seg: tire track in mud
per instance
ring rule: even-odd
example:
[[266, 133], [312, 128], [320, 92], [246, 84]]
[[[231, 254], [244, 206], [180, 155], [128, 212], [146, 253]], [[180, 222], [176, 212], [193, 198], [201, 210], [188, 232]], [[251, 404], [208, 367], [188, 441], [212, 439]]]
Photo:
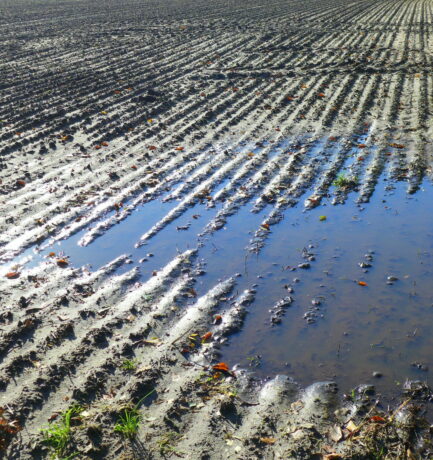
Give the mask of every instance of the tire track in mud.
[[[272, 243], [272, 229], [301, 201], [306, 211], [319, 205], [326, 196], [341, 205], [352, 196], [359, 202], [369, 201], [381, 179], [406, 181], [411, 194], [432, 174], [432, 154], [427, 144], [431, 136], [431, 62], [432, 7], [428, 1], [324, 1], [222, 2], [188, 1], [169, 4], [149, 1], [147, 7], [130, 0], [120, 10], [114, 2], [47, 2], [50, 15], [38, 3], [23, 1], [1, 4], [0, 99], [0, 258], [5, 263], [0, 284], [0, 373], [1, 404], [27, 429], [9, 443], [8, 458], [43, 458], [48, 452], [39, 444], [39, 430], [52, 415], [79, 402], [85, 409], [86, 430], [74, 438], [75, 446], [87, 458], [119, 458], [121, 451], [156, 460], [174, 452], [191, 453], [196, 458], [272, 458], [307, 458], [317, 447], [310, 432], [303, 437], [281, 436], [296, 413], [301, 423], [311, 423], [313, 412], [323, 410], [313, 400], [318, 397], [324, 408], [337, 408], [332, 384], [313, 385], [301, 398], [296, 383], [279, 376], [264, 384], [243, 370], [212, 370], [231, 334], [239, 331], [256, 293], [253, 286], [246, 287], [233, 273], [213, 281], [199, 278], [213, 261], [201, 259], [216, 233], [229, 225], [231, 219], [252, 213], [257, 219], [244, 219], [249, 233], [247, 247], [232, 252], [245, 257]], [[93, 271], [72, 266], [61, 268], [55, 261], [63, 255], [47, 256], [54, 244], [76, 240], [90, 254], [95, 241], [110, 236], [116, 225], [127, 227], [132, 213], [145, 213], [153, 203], [167, 211], [160, 216], [150, 214], [131, 245], [131, 255], [114, 254], [112, 262]], [[112, 428], [120, 411], [130, 402], [136, 403], [153, 388], [155, 392], [141, 412], [150, 419], [140, 428], [141, 454], [117, 440], [111, 448]], [[188, 229], [184, 241], [194, 249], [150, 263], [154, 275], [146, 280], [136, 264], [143, 243], [149, 247]], [[340, 173], [358, 178], [355, 187], [337, 191], [332, 185]], [[125, 360], [139, 360], [140, 366], [130, 371], [121, 367]], [[190, 230], [191, 212], [203, 215]], [[297, 398], [302, 407], [297, 413], [291, 404]], [[319, 428], [324, 435], [331, 425], [326, 422]], [[3, 277], [8, 272], [18, 273], [10, 279]], [[35, 259], [27, 265], [24, 256]]]

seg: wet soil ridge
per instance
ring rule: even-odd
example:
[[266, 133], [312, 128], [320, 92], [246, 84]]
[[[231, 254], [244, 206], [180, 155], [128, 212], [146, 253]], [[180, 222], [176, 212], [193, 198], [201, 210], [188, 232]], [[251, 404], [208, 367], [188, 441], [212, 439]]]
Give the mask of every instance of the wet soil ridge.
[[[200, 249], [243, 210], [258, 218], [251, 225], [247, 251], [259, 253], [288, 209], [300, 204], [309, 211], [328, 199], [340, 205], [350, 197], [361, 204], [370, 200], [380, 180], [407, 182], [407, 193], [415, 193], [424, 179], [431, 177], [431, 57], [432, 5], [430, 1], [313, 0], [233, 1], [121, 2], [48, 1], [8, 0], [0, 4], [0, 199], [2, 210], [0, 221], [0, 296], [0, 457], [11, 459], [54, 458], [112, 459], [181, 457], [202, 459], [253, 458], [428, 458], [428, 428], [418, 420], [419, 410], [432, 396], [422, 383], [406, 383], [400, 404], [388, 412], [380, 408], [372, 387], [360, 386], [342, 403], [334, 382], [317, 383], [303, 390], [285, 375], [264, 382], [220, 360], [223, 346], [238, 332], [257, 293], [253, 284], [241, 290], [236, 271], [199, 289], [204, 267]], [[135, 215], [149, 216], [130, 245], [131, 253], [151, 243], [168, 228], [180, 235], [195, 225], [189, 250], [173, 250], [173, 255], [144, 278], [130, 254], [119, 254], [94, 270], [79, 268], [50, 245], [76, 237], [78, 246], [86, 248]], [[268, 323], [278, 325], [294, 300], [284, 295], [272, 306]], [[44, 251], [44, 263], [31, 267], [18, 258], [28, 251]], [[306, 251], [298, 268], [307, 270], [314, 261], [314, 253]], [[306, 323], [314, 323], [318, 309], [314, 303], [304, 316]], [[126, 414], [139, 421], [123, 431]]]

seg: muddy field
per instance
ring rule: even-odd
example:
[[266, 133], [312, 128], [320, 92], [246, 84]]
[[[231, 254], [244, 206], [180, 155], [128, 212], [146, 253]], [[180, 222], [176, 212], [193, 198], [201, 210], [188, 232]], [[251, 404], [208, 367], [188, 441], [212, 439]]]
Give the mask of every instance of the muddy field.
[[0, 6], [0, 356], [0, 457], [7, 459], [163, 459], [412, 459], [431, 458], [429, 414], [432, 395], [428, 387], [432, 345], [433, 301], [432, 134], [432, 2], [411, 0], [275, 0], [75, 1], [33, 0], [1, 1]]

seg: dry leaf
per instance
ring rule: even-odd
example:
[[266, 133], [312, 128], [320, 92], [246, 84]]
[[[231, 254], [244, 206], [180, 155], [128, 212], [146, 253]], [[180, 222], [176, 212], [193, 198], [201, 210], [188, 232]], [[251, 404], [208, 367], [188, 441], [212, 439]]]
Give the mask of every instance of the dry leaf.
[[351, 432], [353, 432], [357, 430], [358, 428], [355, 423], [351, 420], [346, 426], [347, 429]]
[[212, 336], [212, 332], [208, 332], [206, 333], [201, 337], [202, 339], [202, 343], [203, 343], [209, 340]]
[[184, 147], [176, 147], [175, 150], [178, 151], [183, 151], [184, 149]]
[[229, 370], [229, 368], [227, 364], [223, 362], [221, 362], [211, 367], [215, 370], [225, 371], [228, 372]]
[[214, 324], [220, 324], [222, 321], [222, 316], [220, 315], [215, 315], [214, 320]]
[[63, 258], [59, 259], [57, 259], [57, 262], [56, 260], [58, 266], [62, 267], [66, 267], [69, 263], [67, 259]]
[[358, 284], [358, 285], [366, 287], [367, 286], [369, 285], [367, 283], [363, 281], [359, 281]]
[[337, 425], [333, 425], [335, 426], [331, 427], [328, 433], [328, 438], [335, 442], [339, 442], [342, 439], [343, 435], [341, 428]]
[[264, 437], [260, 438], [260, 441], [266, 444], [274, 444], [277, 440], [276, 438], [268, 437]]
[[20, 276], [20, 272], [8, 272], [5, 276], [6, 278], [11, 279], [15, 279], [19, 277]]

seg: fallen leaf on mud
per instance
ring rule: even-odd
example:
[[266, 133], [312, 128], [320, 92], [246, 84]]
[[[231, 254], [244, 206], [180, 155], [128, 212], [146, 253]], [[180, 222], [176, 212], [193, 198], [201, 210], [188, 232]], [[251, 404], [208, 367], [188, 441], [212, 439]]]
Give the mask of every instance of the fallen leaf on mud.
[[252, 156], [253, 158], [254, 154], [253, 152], [249, 152], [248, 154], [247, 152], [247, 156], [251, 158]]
[[268, 437], [262, 437], [264, 438], [260, 438], [260, 441], [266, 444], [274, 444], [277, 440], [276, 438]]
[[101, 145], [95, 145], [94, 149], [95, 148], [97, 150], [101, 149]]
[[394, 143], [390, 143], [389, 146], [394, 148], [401, 149], [405, 148], [405, 145], [403, 144]]
[[184, 147], [176, 147], [175, 150], [178, 151], [183, 151], [184, 149]]
[[6, 278], [11, 279], [15, 279], [19, 277], [20, 276], [20, 272], [8, 272], [5, 276]]
[[338, 442], [342, 439], [343, 435], [341, 428], [337, 425], [333, 425], [335, 426], [331, 427], [328, 433], [328, 438], [334, 442]]
[[358, 284], [358, 285], [366, 287], [367, 286], [369, 285], [367, 283], [363, 281], [359, 281]]
[[369, 420], [373, 422], [377, 422], [379, 423], [386, 422], [386, 419], [380, 416], [371, 416]]
[[67, 259], [63, 258], [56, 260], [57, 265], [61, 267], [65, 267], [68, 266], [69, 263]]
[[225, 371], [228, 372], [229, 370], [229, 368], [227, 364], [223, 362], [221, 362], [211, 367], [215, 370]]
[[347, 429], [351, 432], [353, 432], [357, 430], [358, 428], [355, 423], [351, 420], [346, 426]]
[[48, 422], [50, 422], [58, 418], [59, 414], [60, 413], [57, 412], [53, 413], [48, 419], [47, 418]]
[[148, 147], [148, 149], [153, 151], [157, 149], [157, 147], [152, 145]]
[[363, 149], [367, 147], [366, 144], [358, 144], [358, 148]]
[[215, 315], [214, 320], [214, 324], [220, 324], [222, 321], [222, 316], [220, 315]]
[[319, 97], [323, 98], [324, 96], [325, 98], [325, 94], [323, 93], [319, 93], [318, 96]]
[[203, 343], [209, 340], [212, 336], [212, 332], [209, 332], [205, 333], [202, 337], [202, 343]]
[[194, 288], [191, 288], [187, 290], [187, 293], [189, 297], [197, 297], [197, 293]]

